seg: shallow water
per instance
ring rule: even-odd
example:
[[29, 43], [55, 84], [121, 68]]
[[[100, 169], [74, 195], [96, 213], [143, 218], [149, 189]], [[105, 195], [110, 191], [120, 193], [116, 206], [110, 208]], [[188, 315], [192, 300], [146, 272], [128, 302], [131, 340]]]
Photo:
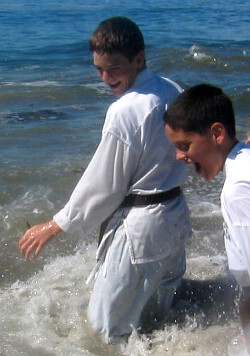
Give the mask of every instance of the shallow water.
[[95, 263], [96, 231], [85, 237], [64, 234], [50, 244], [39, 258], [26, 263], [20, 255], [17, 241], [26, 228], [26, 221], [34, 224], [48, 219], [63, 206], [88, 163], [98, 143], [105, 113], [109, 105], [114, 99], [105, 86], [100, 83], [88, 51], [87, 41], [92, 31], [103, 18], [119, 14], [130, 17], [138, 23], [145, 35], [148, 67], [157, 73], [177, 81], [185, 88], [197, 83], [206, 82], [221, 86], [232, 98], [235, 109], [238, 137], [243, 140], [249, 133], [249, 104], [250, 94], [249, 71], [249, 1], [219, 1], [209, 4], [201, 0], [190, 0], [180, 4], [176, 1], [113, 1], [43, 1], [13, 0], [0, 3], [0, 29], [2, 36], [0, 59], [0, 147], [1, 152], [0, 233], [1, 249], [0, 298], [1, 302], [0, 335], [0, 355], [72, 356], [85, 355], [169, 355], [173, 356], [198, 355], [244, 355], [245, 349], [241, 342], [241, 333], [237, 310], [238, 291], [235, 282], [228, 272], [223, 242], [219, 197], [223, 181], [222, 173], [208, 184], [197, 178], [190, 169], [184, 189], [190, 208], [193, 226], [193, 235], [187, 250], [187, 271], [173, 311], [163, 323], [156, 323], [149, 315], [145, 322], [145, 333], [140, 335], [134, 332], [126, 345], [107, 346], [92, 331], [86, 320], [86, 308], [92, 288], [84, 283]]

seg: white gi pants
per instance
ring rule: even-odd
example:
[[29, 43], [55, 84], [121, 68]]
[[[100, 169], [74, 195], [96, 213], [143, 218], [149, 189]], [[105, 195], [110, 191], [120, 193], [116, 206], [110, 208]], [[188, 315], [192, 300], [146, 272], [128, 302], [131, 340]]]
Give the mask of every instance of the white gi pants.
[[162, 314], [171, 308], [174, 295], [185, 271], [185, 251], [183, 247], [175, 254], [156, 262], [137, 264], [132, 264], [125, 232], [122, 224], [114, 234], [113, 240], [108, 250], [104, 261], [97, 272], [94, 287], [91, 296], [88, 308], [88, 319], [95, 331], [103, 335], [106, 343], [114, 342], [122, 336], [130, 334], [134, 329], [138, 328], [142, 311], [152, 295], [158, 288], [158, 305]]

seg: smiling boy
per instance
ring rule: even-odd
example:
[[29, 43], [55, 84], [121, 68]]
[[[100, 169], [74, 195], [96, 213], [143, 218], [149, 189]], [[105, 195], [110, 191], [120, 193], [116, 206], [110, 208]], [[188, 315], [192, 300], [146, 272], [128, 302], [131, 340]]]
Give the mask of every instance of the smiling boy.
[[137, 25], [129, 19], [121, 17], [115, 17], [102, 21], [92, 35], [90, 41], [90, 50], [93, 55], [93, 62], [102, 81], [106, 83], [117, 99], [108, 109], [102, 132], [101, 141], [92, 159], [66, 205], [48, 222], [35, 226], [28, 230], [21, 239], [19, 245], [24, 256], [27, 260], [33, 251], [36, 257], [48, 242], [62, 231], [77, 232], [83, 237], [102, 223], [103, 233], [97, 253], [98, 262], [91, 276], [95, 281], [88, 308], [88, 318], [94, 330], [103, 335], [107, 343], [114, 342], [129, 335], [132, 331], [140, 326], [141, 314], [152, 295], [157, 291], [159, 312], [163, 317], [171, 306], [175, 292], [185, 271], [185, 243], [190, 234], [189, 214], [184, 196], [180, 188], [185, 178], [185, 164], [175, 161], [175, 149], [165, 135], [163, 117], [166, 108], [179, 94], [182, 90], [177, 84], [168, 79], [164, 79], [153, 74], [146, 66], [143, 35]]
[[226, 177], [221, 194], [221, 208], [224, 221], [225, 244], [228, 260], [229, 268], [236, 278], [241, 287], [240, 315], [245, 335], [249, 343], [250, 335], [250, 235], [250, 146], [237, 140], [235, 130], [235, 119], [231, 100], [219, 88], [205, 84], [201, 84], [188, 89], [179, 96], [167, 110], [164, 117], [166, 131], [168, 136], [176, 148], [176, 159], [194, 165], [197, 173], [208, 181], [214, 178], [220, 171], [224, 171]]

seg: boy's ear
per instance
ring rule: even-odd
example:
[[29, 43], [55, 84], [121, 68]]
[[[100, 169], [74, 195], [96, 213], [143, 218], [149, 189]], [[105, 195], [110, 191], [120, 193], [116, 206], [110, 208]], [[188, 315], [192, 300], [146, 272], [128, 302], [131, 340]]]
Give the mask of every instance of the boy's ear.
[[219, 144], [223, 142], [226, 137], [227, 132], [226, 131], [225, 127], [222, 123], [218, 122], [215, 122], [211, 127], [211, 132], [213, 137], [216, 141]]
[[141, 51], [136, 55], [136, 59], [138, 67], [141, 69], [145, 67], [145, 51]]

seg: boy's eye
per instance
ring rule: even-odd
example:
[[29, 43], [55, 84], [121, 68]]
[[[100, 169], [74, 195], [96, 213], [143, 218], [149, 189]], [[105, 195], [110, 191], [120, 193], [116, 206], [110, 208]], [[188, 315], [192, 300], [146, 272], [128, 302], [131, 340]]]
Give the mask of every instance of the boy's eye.
[[177, 145], [178, 150], [182, 151], [183, 152], [187, 152], [189, 150], [190, 144], [188, 143], [182, 143]]
[[109, 75], [113, 75], [117, 73], [121, 70], [121, 67], [111, 67], [107, 69], [103, 68], [100, 68], [96, 67], [97, 70], [100, 75], [101, 75], [105, 72]]
[[115, 73], [120, 71], [120, 67], [113, 67], [109, 69], [108, 72], [111, 73]]

